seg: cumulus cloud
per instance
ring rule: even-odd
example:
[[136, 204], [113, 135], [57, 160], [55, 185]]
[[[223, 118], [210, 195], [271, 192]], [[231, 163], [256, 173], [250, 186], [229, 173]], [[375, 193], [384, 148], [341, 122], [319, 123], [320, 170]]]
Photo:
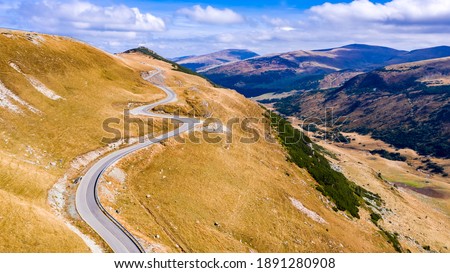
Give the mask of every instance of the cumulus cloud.
[[235, 40], [235, 36], [233, 34], [227, 33], [224, 33], [217, 35], [217, 41], [223, 43], [227, 43], [234, 42]]
[[263, 17], [262, 15], [262, 20], [267, 24], [272, 27], [274, 27], [274, 31], [286, 31], [288, 32], [296, 30], [296, 28], [292, 25], [295, 25], [295, 23], [290, 20], [277, 17], [271, 17], [264, 15]]
[[101, 6], [96, 5], [89, 2], [76, 0], [69, 2], [63, 2], [47, 0], [48, 1], [38, 1], [31, 5], [25, 4], [23, 10], [26, 14], [28, 12], [32, 21], [44, 26], [56, 28], [61, 27], [70, 27], [80, 30], [127, 31], [143, 32], [148, 31], [162, 31], [166, 28], [163, 20], [149, 13], [143, 13], [137, 8], [131, 8], [125, 5]]
[[325, 19], [334, 22], [346, 22], [354, 20], [390, 24], [432, 25], [446, 24], [450, 23], [450, 1], [446, 0], [393, 0], [384, 4], [374, 3], [368, 0], [355, 0], [349, 3], [339, 3], [335, 4], [327, 3], [319, 6], [315, 6], [310, 9], [310, 12], [319, 19]]
[[262, 17], [263, 21], [267, 23], [272, 26], [281, 27], [286, 26], [291, 24], [291, 21], [286, 19], [284, 19], [277, 17], [270, 17], [265, 15], [263, 16]]
[[[395, 0], [382, 4], [375, 0], [333, 1], [304, 10], [294, 9], [271, 9], [249, 8], [245, 9], [245, 17], [236, 10], [205, 6], [187, 6], [180, 1], [175, 1], [178, 9], [155, 7], [160, 9], [148, 11], [125, 5], [99, 3], [113, 3], [126, 1], [70, 0], [0, 0], [0, 15], [2, 27], [16, 28], [75, 37], [112, 52], [117, 52], [143, 44], [166, 56], [174, 56], [205, 53], [226, 48], [248, 48], [263, 54], [267, 53], [306, 49], [328, 48], [353, 43], [377, 44], [402, 49], [412, 49], [450, 44], [450, 0]], [[133, 1], [138, 5], [141, 1]]]
[[394, 0], [382, 4], [367, 0], [354, 0], [348, 3], [327, 3], [312, 7], [307, 11], [298, 26], [304, 33], [303, 38], [312, 38], [316, 41], [326, 41], [331, 45], [337, 45], [349, 43], [365, 43], [383, 45], [403, 49], [412, 49], [449, 44], [450, 22], [450, 1], [446, 0]]
[[177, 13], [187, 16], [191, 20], [201, 23], [218, 24], [233, 24], [240, 23], [244, 22], [244, 18], [239, 14], [228, 8], [222, 9], [218, 9], [211, 6], [204, 8], [199, 5], [192, 6], [194, 7], [180, 9]]

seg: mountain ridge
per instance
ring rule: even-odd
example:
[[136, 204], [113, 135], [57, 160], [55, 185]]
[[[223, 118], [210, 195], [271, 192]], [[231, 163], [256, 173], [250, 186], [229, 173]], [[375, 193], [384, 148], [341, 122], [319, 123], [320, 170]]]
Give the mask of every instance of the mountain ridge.
[[[85, 168], [107, 153], [136, 141], [145, 134], [159, 135], [174, 126], [159, 119], [129, 121], [137, 126], [126, 127], [127, 109], [161, 100], [165, 96], [156, 86], [163, 83], [175, 92], [179, 101], [156, 107], [158, 112], [195, 116], [205, 121], [204, 126], [178, 139], [171, 139], [135, 153], [105, 171], [105, 180], [99, 181], [98, 197], [107, 211], [140, 241], [148, 252], [339, 252], [448, 251], [448, 220], [442, 211], [432, 209], [416, 195], [397, 190], [371, 170], [356, 177], [339, 166], [345, 162], [332, 161], [335, 155], [317, 145], [279, 116], [267, 111], [255, 102], [232, 90], [215, 87], [206, 80], [163, 58], [149, 48], [113, 55], [69, 38], [34, 33], [5, 31], [1, 33], [0, 70], [8, 73], [0, 73], [0, 133], [3, 139], [0, 143], [0, 252], [80, 252], [94, 249], [70, 229], [76, 227], [91, 238], [91, 242], [100, 250], [110, 250], [80, 219], [75, 208], [73, 195], [85, 175]], [[447, 79], [436, 73], [421, 80], [432, 87]], [[220, 129], [221, 125], [236, 120], [260, 120], [254, 123]], [[390, 67], [394, 74], [417, 67]], [[110, 120], [121, 136], [107, 129]], [[256, 137], [249, 144], [249, 131]], [[410, 219], [427, 219], [425, 224]], [[214, 139], [206, 137], [208, 132], [213, 132]], [[359, 170], [366, 166], [354, 162]]]
[[299, 115], [305, 117], [318, 116], [322, 115], [322, 109], [333, 108], [335, 116], [345, 116], [349, 118], [349, 123], [343, 125], [343, 129], [367, 134], [371, 133], [373, 137], [394, 145], [399, 148], [411, 148], [423, 155], [430, 155], [447, 158], [450, 154], [450, 118], [449, 114], [450, 94], [450, 57], [392, 65], [355, 76], [338, 88], [313, 92], [305, 92], [280, 101], [277, 107], [283, 113], [289, 115]]
[[207, 54], [197, 55], [174, 58], [172, 60], [190, 69], [198, 72], [209, 69], [213, 67], [232, 62], [239, 61], [251, 58], [259, 55], [256, 53], [246, 49], [227, 49]]
[[220, 65], [201, 71], [201, 74], [207, 77], [216, 83], [229, 88], [235, 89], [248, 97], [258, 96], [267, 93], [287, 92], [293, 90], [304, 90], [317, 88], [326, 75], [338, 72], [366, 72], [389, 65], [414, 61], [444, 57], [450, 56], [450, 47], [442, 46], [410, 51], [399, 50], [387, 47], [358, 44], [352, 44], [335, 48], [315, 50], [301, 50], [254, 57], [249, 59]]

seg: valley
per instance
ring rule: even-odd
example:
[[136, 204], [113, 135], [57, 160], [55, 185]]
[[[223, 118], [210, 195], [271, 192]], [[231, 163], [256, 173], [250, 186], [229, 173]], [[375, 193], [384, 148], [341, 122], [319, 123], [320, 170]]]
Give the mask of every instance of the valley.
[[371, 71], [389, 65], [446, 57], [450, 57], [450, 47], [439, 47], [415, 50], [409, 52], [385, 47], [360, 44], [352, 44], [341, 47], [317, 50], [302, 50], [283, 53], [265, 55], [219, 65], [199, 72], [214, 82], [223, 86], [234, 89], [248, 97], [253, 97], [272, 92], [278, 93], [283, 92], [334, 88], [339, 87], [345, 82], [359, 73]]
[[450, 154], [449, 135], [450, 137], [449, 95], [447, 81], [449, 77], [449, 57], [418, 62], [390, 66], [359, 75], [345, 82], [342, 87], [325, 90], [314, 90], [307, 92], [302, 92], [292, 97], [284, 98], [275, 103], [275, 107], [287, 115], [294, 115], [308, 119], [327, 123], [327, 119], [332, 118], [336, 121], [346, 119], [345, 123], [339, 125], [342, 131], [351, 131], [366, 134], [370, 133], [374, 138], [382, 140], [400, 148], [412, 148], [421, 154], [444, 158], [448, 158]]
[[[231, 144], [221, 141], [214, 143], [204, 142], [201, 130], [184, 136], [185, 143], [169, 140], [136, 153], [120, 162], [109, 170], [105, 179], [100, 185], [101, 199], [110, 213], [123, 224], [141, 242], [148, 252], [260, 252], [323, 251], [327, 252], [368, 251], [394, 251], [368, 219], [366, 212], [361, 210], [361, 220], [349, 218], [343, 213], [334, 212], [328, 200], [315, 190], [314, 181], [307, 172], [286, 161], [286, 154], [278, 143], [268, 143], [262, 139], [252, 144], [241, 143], [239, 139], [247, 134], [238, 127], [233, 130], [233, 140]], [[214, 88], [204, 80], [168, 69], [170, 65], [138, 53], [119, 55], [132, 65], [140, 66], [144, 63], [163, 68], [166, 83], [181, 97], [194, 96], [212, 109], [212, 117], [224, 122], [229, 118], [262, 117], [264, 112], [258, 105], [247, 100], [242, 96], [228, 90]], [[257, 122], [254, 126], [261, 136], [265, 129]], [[314, 220], [309, 214], [320, 216], [326, 223]], [[182, 110], [185, 106], [182, 100], [174, 104]], [[199, 143], [191, 140], [195, 135], [203, 140]], [[224, 132], [220, 131], [215, 136], [223, 136]], [[171, 111], [170, 105], [164, 110]]]
[[[388, 160], [381, 157], [372, 155], [369, 151], [376, 149], [385, 149], [389, 151], [396, 151], [386, 144], [368, 137], [353, 133], [344, 135], [355, 139], [355, 144], [334, 144], [319, 140], [319, 144], [336, 156], [336, 159], [329, 159], [339, 167], [348, 178], [371, 191], [379, 194], [385, 203], [386, 207], [393, 210], [382, 215], [384, 227], [400, 234], [400, 243], [410, 249], [422, 250], [426, 246], [432, 246], [433, 251], [448, 252], [448, 247], [444, 242], [448, 241], [446, 229], [450, 215], [450, 187], [447, 179], [440, 176], [421, 172], [417, 167], [415, 160], [419, 156], [412, 150], [404, 149], [397, 151], [408, 157], [407, 162], [403, 162]], [[439, 162], [445, 166], [447, 172], [450, 168], [450, 163], [448, 160]]]
[[[108, 216], [114, 230], [119, 226], [135, 239], [145, 252], [213, 253], [218, 252], [333, 252], [448, 252], [449, 204], [450, 192], [447, 175], [450, 165], [445, 157], [448, 57], [371, 70], [379, 65], [400, 58], [446, 54], [446, 50], [410, 52], [359, 45], [319, 51], [303, 51], [270, 57], [272, 67], [257, 63], [268, 58], [246, 50], [226, 50], [217, 55], [177, 59], [193, 63], [200, 60], [205, 66], [201, 76], [143, 46], [116, 54], [110, 54], [71, 38], [3, 29], [0, 36], [0, 43], [5, 47], [0, 53], [0, 131], [2, 137], [0, 159], [0, 252], [97, 252], [132, 251], [117, 248], [94, 221]], [[283, 117], [269, 111], [262, 105], [233, 90], [218, 86], [206, 71], [220, 71], [241, 64], [250, 73], [267, 72], [268, 90], [281, 82], [270, 73], [284, 70], [285, 57], [293, 63], [303, 60], [291, 79], [284, 71], [281, 78], [294, 85], [309, 84], [302, 74], [308, 74], [314, 86], [321, 80], [321, 88], [302, 93], [302, 88], [276, 90], [258, 98], [289, 118], [290, 124]], [[372, 124], [377, 129], [406, 122], [393, 114], [397, 108], [410, 123], [428, 124], [435, 134], [433, 142], [441, 146], [425, 154], [401, 147], [396, 147], [357, 133], [354, 126]], [[317, 114], [329, 104], [348, 114], [356, 122], [344, 124], [349, 129], [342, 133], [342, 139], [351, 139], [350, 143], [332, 143], [317, 132], [308, 132], [298, 124], [310, 114]], [[168, 116], [180, 116], [201, 121], [199, 126], [185, 130], [185, 125], [164, 122]], [[347, 101], [368, 100], [373, 113], [364, 121], [359, 105], [349, 106]], [[139, 141], [149, 133], [141, 128], [149, 129], [152, 137], [162, 138], [150, 146]], [[89, 210], [82, 205], [84, 201], [103, 208], [89, 216]], [[79, 199], [86, 186], [91, 190], [90, 201]], [[379, 96], [384, 96], [393, 104], [376, 103]], [[378, 54], [371, 58], [361, 58], [365, 51]], [[380, 156], [401, 159], [405, 161], [392, 161]], [[319, 132], [325, 128], [318, 122]]]
[[[450, 192], [448, 174], [450, 170], [449, 152], [448, 109], [448, 47], [439, 47], [408, 52], [390, 51], [386, 48], [356, 45], [336, 49], [313, 51], [308, 55], [316, 58], [327, 51], [328, 64], [353, 57], [351, 50], [355, 50], [360, 54], [367, 49], [376, 62], [365, 62], [360, 68], [352, 60], [353, 67], [344, 69], [340, 65], [328, 66], [328, 71], [299, 70], [296, 74], [282, 72], [291, 53], [267, 55], [222, 65], [200, 72], [217, 83], [235, 88], [255, 100], [287, 117], [300, 130], [306, 133], [323, 148], [333, 167], [358, 185], [381, 196], [386, 208], [376, 211], [373, 218], [380, 230], [387, 229], [394, 233], [405, 251], [428, 251], [434, 247], [435, 251], [448, 252], [446, 232], [450, 211]], [[283, 80], [280, 89], [272, 88], [265, 82]], [[315, 79], [308, 78], [311, 72], [326, 75]], [[375, 57], [374, 52], [383, 53], [385, 58]], [[246, 88], [254, 88], [259, 93], [253, 93]], [[445, 222], [443, 230], [436, 227]], [[290, 69], [298, 69], [293, 62]], [[291, 86], [283, 82], [296, 82]], [[230, 83], [239, 80], [238, 85]], [[279, 73], [276, 77], [270, 73]], [[339, 56], [339, 51], [346, 53]]]

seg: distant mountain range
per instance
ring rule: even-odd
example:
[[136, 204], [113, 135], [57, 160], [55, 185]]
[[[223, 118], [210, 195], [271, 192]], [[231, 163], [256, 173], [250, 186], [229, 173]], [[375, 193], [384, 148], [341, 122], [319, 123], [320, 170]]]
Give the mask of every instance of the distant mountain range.
[[[218, 84], [238, 91], [248, 97], [252, 97], [271, 92], [282, 92], [294, 90], [304, 90], [320, 88], [321, 81], [326, 80], [326, 76], [333, 72], [338, 79], [343, 73], [366, 72], [388, 65], [450, 56], [450, 47], [445, 46], [409, 51], [398, 50], [385, 47], [356, 44], [336, 48], [308, 51], [302, 50], [285, 53], [256, 56], [247, 51], [241, 51], [249, 54], [231, 54], [232, 50], [227, 50], [202, 56], [179, 58], [174, 61], [199, 72]], [[239, 56], [233, 59], [223, 57], [228, 55]], [[332, 84], [325, 84], [326, 88], [337, 87]], [[337, 86], [344, 82], [336, 80]]]
[[[408, 51], [398, 50], [386, 47], [355, 44], [336, 48], [307, 51], [302, 50], [285, 53], [252, 57], [244, 60], [225, 63], [201, 70], [200, 73], [219, 85], [235, 89], [249, 98], [269, 93], [280, 93], [295, 90], [300, 92], [288, 93], [286, 98], [275, 100], [275, 108], [283, 114], [301, 117], [324, 117], [324, 109], [334, 108], [334, 115], [348, 117], [349, 122], [343, 125], [344, 130], [370, 133], [375, 137], [401, 148], [407, 147], [414, 149], [422, 154], [448, 158], [450, 154], [450, 57], [450, 47], [444, 46]], [[205, 59], [213, 58], [218, 54], [209, 54]]]
[[347, 116], [347, 122], [342, 125], [342, 129], [349, 131], [356, 131], [364, 134], [371, 133], [373, 137], [389, 143], [399, 148], [411, 148], [424, 155], [430, 155], [446, 158], [450, 158], [450, 57], [395, 65], [389, 66], [356, 76], [344, 83], [342, 87], [332, 89], [301, 92], [291, 97], [282, 99], [276, 102], [275, 106], [282, 114], [297, 116], [304, 119], [324, 118], [326, 109], [332, 109], [335, 117]]
[[195, 71], [199, 72], [224, 64], [232, 62], [239, 61], [258, 56], [260, 56], [256, 53], [248, 50], [234, 49], [228, 49], [209, 54], [196, 56], [188, 56], [173, 58], [172, 61], [176, 62], [183, 66]]
[[[443, 176], [449, 167], [447, 161], [394, 153], [392, 148], [376, 152], [385, 158], [375, 156], [363, 145], [342, 147], [317, 142], [296, 129], [278, 114], [261, 108], [257, 103], [232, 90], [215, 87], [189, 69], [162, 57], [151, 49], [140, 47], [113, 55], [72, 38], [21, 31], [0, 29], [0, 236], [0, 253], [71, 252], [108, 251], [113, 250], [84, 223], [77, 210], [83, 185], [89, 180], [89, 167], [105, 162], [125, 149], [135, 149], [134, 154], [100, 173], [103, 182], [90, 189], [91, 194], [98, 190], [97, 205], [103, 204], [112, 218], [150, 252], [328, 253], [353, 252], [381, 253], [392, 252], [448, 252], [450, 237], [448, 179], [429, 175], [428, 169]], [[367, 46], [313, 52], [317, 68], [333, 73], [325, 75], [318, 89], [292, 93], [291, 97], [276, 101], [279, 110], [290, 115], [322, 117], [324, 107], [335, 107], [337, 115], [348, 115], [350, 122], [343, 124], [344, 129], [372, 132], [375, 137], [388, 139], [396, 145], [412, 146], [425, 154], [449, 155], [449, 114], [450, 57], [371, 69], [378, 62], [388, 62], [391, 55], [421, 55], [382, 48], [373, 49], [374, 56], [366, 56]], [[168, 115], [194, 116], [200, 123], [187, 135], [142, 148], [151, 142], [141, 143], [154, 135], [171, 136], [167, 132], [179, 127], [178, 123], [127, 115], [130, 109], [168, 99], [174, 100], [153, 110]], [[243, 62], [237, 59], [253, 55], [248, 52], [233, 53], [225, 51], [210, 58], [220, 58], [208, 64], [222, 67], [262, 59], [253, 56]], [[406, 162], [390, 163], [389, 158], [406, 158]], [[276, 61], [258, 70], [278, 68]], [[278, 59], [291, 58], [296, 54], [290, 53]], [[308, 52], [299, 52], [297, 58], [301, 59]], [[355, 70], [338, 70], [352, 65]], [[423, 51], [421, 56], [430, 56], [430, 52]], [[130, 122], [137, 126], [120, 126]], [[307, 71], [307, 61], [301, 63]]]

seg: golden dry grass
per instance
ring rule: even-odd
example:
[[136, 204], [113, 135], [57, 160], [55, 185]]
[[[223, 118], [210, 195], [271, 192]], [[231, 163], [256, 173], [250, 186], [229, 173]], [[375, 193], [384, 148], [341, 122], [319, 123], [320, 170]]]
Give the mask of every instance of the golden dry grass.
[[50, 212], [46, 209], [36, 205], [33, 205], [7, 192], [0, 190], [0, 206], [2, 210], [0, 214], [0, 225], [1, 237], [0, 252], [85, 252], [90, 251], [78, 236], [68, 230], [66, 226]]
[[[337, 165], [341, 166], [345, 175], [351, 180], [373, 192], [378, 193], [386, 203], [386, 207], [393, 211], [383, 216], [382, 225], [389, 230], [400, 234], [400, 242], [404, 248], [416, 252], [424, 252], [423, 246], [430, 246], [433, 251], [449, 252], [450, 244], [450, 237], [447, 231], [450, 227], [450, 201], [449, 197], [450, 189], [447, 178], [437, 175], [431, 176], [416, 170], [419, 162], [417, 153], [409, 149], [400, 149], [400, 153], [408, 158], [407, 162], [391, 161], [368, 153], [374, 149], [384, 149], [390, 152], [395, 152], [389, 145], [379, 140], [375, 140], [370, 137], [353, 133], [345, 135], [355, 140], [350, 144], [332, 144], [320, 141], [321, 145], [336, 155], [339, 161], [333, 160]], [[433, 198], [402, 188], [396, 188], [377, 177], [378, 173], [382, 174], [383, 178], [393, 182], [401, 183], [420, 188], [430, 187], [447, 195], [447, 198]], [[441, 159], [439, 163], [448, 167], [448, 160]]]
[[[263, 140], [253, 144], [247, 144], [237, 141], [240, 137], [249, 136], [235, 125], [233, 135], [234, 141], [230, 146], [222, 142], [214, 144], [204, 142], [180, 144], [172, 140], [137, 153], [121, 161], [118, 165], [128, 175], [124, 185], [109, 177], [105, 178], [111, 184], [103, 183], [104, 192], [114, 193], [114, 199], [103, 194], [102, 199], [110, 211], [139, 238], [147, 242], [149, 249], [154, 251], [191, 252], [381, 252], [393, 250], [370, 222], [368, 214], [362, 211], [362, 220], [351, 220], [340, 213], [335, 213], [329, 203], [315, 188], [315, 182], [307, 172], [286, 161], [286, 153], [278, 143], [271, 144]], [[191, 93], [185, 91], [193, 89], [197, 100], [206, 101], [213, 117], [225, 121], [231, 118], [262, 117], [263, 111], [259, 106], [231, 90], [213, 88], [205, 80], [170, 70], [169, 65], [138, 54], [123, 54], [122, 58], [129, 64], [143, 70], [147, 68], [142, 63], [162, 67], [166, 83], [176, 91], [181, 98], [180, 106]], [[297, 199], [306, 207], [320, 215], [328, 224], [317, 223], [291, 205], [290, 197]], [[254, 124], [260, 135], [264, 137], [263, 124]]]
[[[43, 112], [40, 116], [24, 109], [22, 115], [0, 108], [0, 252], [83, 252], [88, 251], [82, 240], [66, 227], [61, 219], [54, 216], [47, 202], [48, 189], [69, 169], [71, 161], [77, 156], [104, 146], [100, 141], [105, 134], [101, 127], [102, 121], [110, 117], [122, 118], [122, 110], [131, 102], [138, 104], [163, 98], [163, 92], [141, 79], [139, 72], [152, 70], [154, 65], [163, 69], [164, 81], [178, 93], [180, 101], [159, 109], [169, 112], [181, 108], [187, 113], [194, 109], [224, 121], [234, 118], [254, 117], [261, 118], [263, 110], [254, 103], [233, 91], [213, 88], [205, 80], [171, 70], [170, 65], [138, 54], [128, 54], [115, 57], [73, 40], [49, 35], [41, 35], [44, 39], [38, 46], [30, 41], [30, 34], [1, 30], [0, 43], [3, 47], [0, 53], [0, 80], [22, 99]], [[361, 211], [361, 220], [351, 220], [341, 213], [335, 213], [328, 201], [314, 189], [315, 183], [307, 172], [286, 161], [286, 154], [279, 144], [271, 144], [261, 140], [253, 144], [234, 142], [229, 146], [224, 143], [179, 144], [172, 140], [137, 153], [118, 164], [127, 174], [125, 185], [110, 176], [105, 179], [113, 183], [102, 186], [102, 199], [112, 213], [153, 251], [185, 252], [373, 252], [394, 251], [370, 222], [368, 212]], [[419, 223], [416, 231], [426, 234], [415, 238], [441, 251], [443, 247], [441, 229], [436, 223], [439, 212], [428, 214], [426, 206], [419, 205], [417, 212], [411, 212], [415, 200], [407, 195], [408, 208], [399, 207], [399, 213], [411, 213], [400, 222], [396, 221], [396, 214], [385, 221], [402, 227], [389, 226], [390, 230], [397, 230], [406, 235], [407, 221], [417, 221], [416, 217], [429, 219]], [[16, 63], [25, 73], [33, 76], [65, 99], [53, 102], [40, 94], [16, 71], [9, 66], [10, 61]], [[290, 201], [291, 196], [326, 220], [328, 224], [317, 223], [295, 208]], [[385, 192], [374, 186], [375, 193], [379, 189], [389, 206], [403, 200], [399, 197], [384, 196]], [[236, 125], [233, 135], [234, 139], [247, 135]], [[263, 125], [258, 124], [254, 126], [263, 137]], [[425, 233], [427, 224], [433, 225], [433, 233]], [[356, 171], [348, 171], [348, 176], [359, 175]], [[435, 242], [429, 238], [429, 234], [437, 235]], [[135, 127], [131, 135], [138, 134]], [[367, 181], [372, 181], [367, 171]], [[80, 173], [71, 173], [71, 178]]]
[[[107, 135], [102, 128], [103, 120], [110, 117], [121, 118], [123, 110], [129, 102], [149, 102], [165, 97], [162, 92], [142, 79], [139, 72], [129, 67], [117, 58], [83, 43], [67, 38], [49, 35], [37, 35], [20, 31], [0, 30], [0, 42], [2, 49], [0, 53], [0, 81], [23, 100], [42, 112], [36, 115], [22, 106], [22, 114], [0, 107], [0, 189], [2, 197], [0, 204], [0, 252], [83, 252], [88, 250], [83, 241], [65, 226], [63, 222], [53, 215], [47, 201], [48, 190], [70, 167], [70, 162], [77, 156], [104, 146], [100, 139]], [[35, 90], [25, 77], [10, 66], [11, 61], [18, 66], [25, 74], [33, 76], [64, 99], [53, 101]], [[137, 134], [136, 128], [132, 128], [132, 136]], [[39, 40], [37, 45], [32, 42], [34, 38]]]

